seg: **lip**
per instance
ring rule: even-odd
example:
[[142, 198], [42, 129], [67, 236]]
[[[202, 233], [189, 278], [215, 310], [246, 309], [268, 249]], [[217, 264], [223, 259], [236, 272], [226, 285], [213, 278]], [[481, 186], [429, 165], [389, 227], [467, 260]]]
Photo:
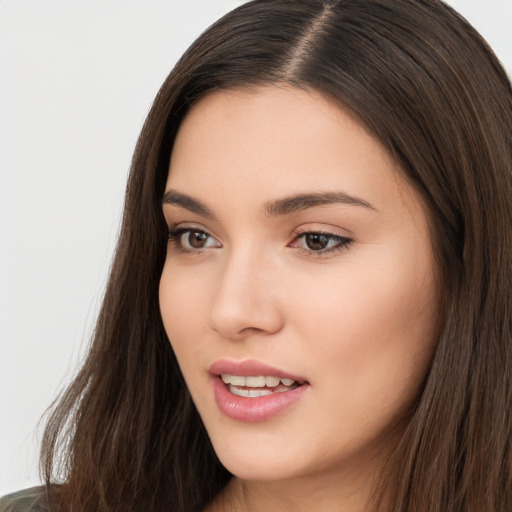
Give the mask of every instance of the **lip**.
[[286, 371], [266, 364], [256, 360], [249, 359], [241, 361], [237, 361], [225, 359], [222, 359], [215, 362], [210, 366], [209, 371], [212, 374], [217, 376], [222, 373], [243, 376], [273, 376], [287, 378], [294, 380], [301, 383], [308, 382], [305, 378], [300, 376], [294, 375]]
[[[209, 369], [216, 403], [222, 413], [231, 419], [251, 423], [265, 421], [275, 417], [281, 414], [303, 397], [309, 386], [305, 378], [290, 373], [254, 360], [235, 361], [223, 359], [215, 362]], [[252, 398], [235, 395], [229, 391], [227, 387], [220, 378], [221, 373], [246, 376], [254, 376], [263, 375], [289, 378], [301, 383], [297, 388], [283, 392], [276, 392], [270, 395]]]

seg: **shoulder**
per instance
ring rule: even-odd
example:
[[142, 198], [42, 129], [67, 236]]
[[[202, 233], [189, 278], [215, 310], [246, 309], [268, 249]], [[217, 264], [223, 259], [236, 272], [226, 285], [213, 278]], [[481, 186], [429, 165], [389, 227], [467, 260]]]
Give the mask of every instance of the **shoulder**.
[[0, 498], [0, 512], [48, 512], [46, 496], [46, 491], [44, 486], [38, 486], [16, 492]]

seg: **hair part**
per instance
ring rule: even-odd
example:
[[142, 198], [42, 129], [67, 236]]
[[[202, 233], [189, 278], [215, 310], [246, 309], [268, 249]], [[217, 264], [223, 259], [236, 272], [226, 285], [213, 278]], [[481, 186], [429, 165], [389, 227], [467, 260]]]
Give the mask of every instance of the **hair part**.
[[218, 460], [190, 397], [162, 325], [158, 302], [158, 287], [167, 240], [161, 205], [174, 138], [190, 106], [212, 90], [283, 83], [319, 92], [335, 100], [373, 133], [394, 157], [407, 180], [419, 191], [429, 212], [441, 298], [443, 326], [432, 365], [397, 448], [386, 469], [379, 492], [392, 491], [394, 512], [446, 512], [512, 510], [512, 381], [512, 296], [512, 90], [507, 76], [487, 44], [465, 20], [439, 0], [254, 0], [235, 9], [209, 28], [183, 56], [160, 89], [138, 140], [127, 189], [121, 232], [103, 304], [88, 357], [78, 375], [50, 416], [42, 447], [42, 468], [49, 486], [60, 467], [64, 484], [51, 492], [54, 506], [84, 511], [145, 510], [201, 510], [224, 487], [231, 476]]

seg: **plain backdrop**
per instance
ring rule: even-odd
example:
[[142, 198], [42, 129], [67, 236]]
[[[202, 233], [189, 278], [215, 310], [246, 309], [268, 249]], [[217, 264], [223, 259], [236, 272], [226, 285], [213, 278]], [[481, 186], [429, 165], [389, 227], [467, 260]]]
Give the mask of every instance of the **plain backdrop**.
[[[231, 0], [0, 0], [0, 495], [38, 483], [37, 456], [39, 435], [38, 421], [59, 390], [72, 378], [88, 341], [104, 287], [118, 227], [127, 172], [137, 136], [157, 90], [181, 53], [211, 22], [243, 1]], [[451, 4], [464, 14], [485, 36], [511, 74], [512, 67], [512, 0], [451, 0]]]

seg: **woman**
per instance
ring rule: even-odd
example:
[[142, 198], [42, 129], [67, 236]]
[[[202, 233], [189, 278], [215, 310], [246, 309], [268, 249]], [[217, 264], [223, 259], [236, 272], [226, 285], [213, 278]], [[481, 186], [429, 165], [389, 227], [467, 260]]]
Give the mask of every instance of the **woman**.
[[[437, 0], [255, 0], [235, 9], [206, 31], [182, 58], [160, 90], [138, 141], [128, 186], [122, 231], [93, 344], [81, 372], [53, 412], [44, 437], [42, 464], [47, 480], [46, 492], [36, 491], [36, 505], [54, 510], [252, 510], [511, 511], [511, 353], [512, 215], [508, 200], [512, 193], [512, 90], [506, 74], [479, 35], [453, 11]], [[18, 498], [6, 499], [6, 511]]]

